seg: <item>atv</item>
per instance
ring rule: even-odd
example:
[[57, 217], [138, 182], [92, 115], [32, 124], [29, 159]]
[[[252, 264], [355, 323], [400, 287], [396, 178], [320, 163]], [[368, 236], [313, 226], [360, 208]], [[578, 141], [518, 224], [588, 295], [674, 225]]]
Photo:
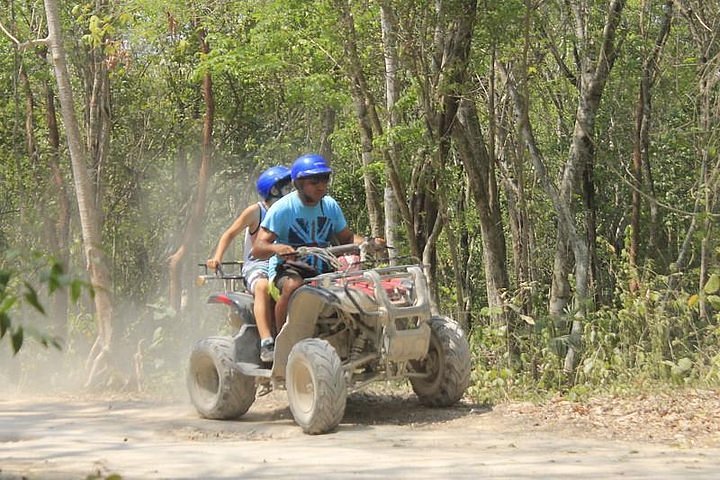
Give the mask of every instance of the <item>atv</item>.
[[191, 351], [187, 382], [192, 403], [202, 417], [213, 419], [233, 419], [245, 414], [258, 396], [276, 389], [286, 389], [290, 408], [295, 421], [306, 434], [320, 434], [334, 430], [343, 418], [348, 392], [354, 392], [375, 381], [408, 379], [420, 402], [431, 407], [451, 406], [461, 399], [470, 381], [470, 352], [468, 343], [460, 326], [448, 317], [431, 315], [427, 282], [421, 265], [372, 266], [366, 244], [323, 248], [301, 247], [297, 249], [298, 256], [316, 255], [333, 266], [335, 271], [306, 279], [304, 285], [294, 292], [289, 302], [287, 320], [275, 339], [274, 361], [268, 365], [260, 360], [260, 340], [253, 316], [253, 297], [242, 288], [242, 276], [221, 273], [200, 275], [200, 283], [216, 278], [225, 282], [225, 291], [211, 294], [207, 303], [224, 304], [230, 308], [229, 318], [235, 332], [232, 336], [215, 336], [199, 340]]

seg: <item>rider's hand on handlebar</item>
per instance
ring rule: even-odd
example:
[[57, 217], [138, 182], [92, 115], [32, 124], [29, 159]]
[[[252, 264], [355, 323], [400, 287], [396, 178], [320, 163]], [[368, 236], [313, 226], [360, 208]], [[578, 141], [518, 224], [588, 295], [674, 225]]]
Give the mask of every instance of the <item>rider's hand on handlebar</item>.
[[287, 259], [293, 259], [297, 254], [296, 249], [289, 245], [283, 244], [276, 244], [275, 254], [283, 257]]
[[217, 271], [220, 267], [220, 261], [217, 260], [213, 258], [214, 259], [208, 259], [206, 263], [206, 266], [213, 271]]
[[384, 238], [376, 237], [366, 237], [364, 241], [361, 245], [369, 252], [381, 252], [387, 248], [386, 242]]

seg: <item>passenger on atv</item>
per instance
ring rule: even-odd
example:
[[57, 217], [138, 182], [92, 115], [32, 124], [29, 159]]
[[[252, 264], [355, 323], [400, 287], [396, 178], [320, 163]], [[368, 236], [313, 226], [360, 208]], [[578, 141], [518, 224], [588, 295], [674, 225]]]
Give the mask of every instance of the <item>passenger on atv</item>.
[[268, 261], [255, 258], [250, 252], [260, 229], [260, 225], [268, 209], [278, 200], [292, 190], [290, 169], [284, 166], [274, 166], [264, 171], [258, 178], [256, 184], [257, 193], [263, 200], [246, 207], [229, 228], [224, 232], [219, 240], [213, 257], [207, 260], [206, 266], [214, 271], [219, 271], [224, 253], [232, 241], [240, 232], [245, 231], [244, 256], [242, 264], [242, 274], [247, 291], [254, 296], [253, 311], [261, 341], [260, 355], [263, 362], [271, 362], [273, 357], [274, 338], [272, 334], [272, 327], [274, 315], [274, 307], [269, 292], [268, 267]]

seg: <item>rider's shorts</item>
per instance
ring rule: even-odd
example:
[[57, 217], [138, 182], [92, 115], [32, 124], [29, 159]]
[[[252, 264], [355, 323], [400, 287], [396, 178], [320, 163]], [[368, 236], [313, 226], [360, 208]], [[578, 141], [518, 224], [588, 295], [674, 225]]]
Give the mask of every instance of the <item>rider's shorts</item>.
[[284, 281], [290, 276], [301, 277], [303, 276], [293, 269], [289, 268], [282, 271], [279, 271], [270, 283], [269, 290], [270, 295], [273, 300], [278, 301], [280, 297]]
[[268, 260], [252, 260], [250, 261], [246, 261], [243, 267], [242, 272], [246, 288], [252, 294], [254, 294], [255, 286], [256, 282], [260, 279], [268, 279]]

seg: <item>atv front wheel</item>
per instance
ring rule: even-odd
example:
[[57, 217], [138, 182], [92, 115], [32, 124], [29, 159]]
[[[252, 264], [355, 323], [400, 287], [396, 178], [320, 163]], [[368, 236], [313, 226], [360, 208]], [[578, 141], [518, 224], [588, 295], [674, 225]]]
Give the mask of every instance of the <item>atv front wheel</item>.
[[286, 384], [290, 409], [297, 424], [308, 434], [319, 434], [331, 431], [338, 425], [344, 416], [347, 394], [346, 385], [340, 358], [333, 347], [325, 340], [310, 338], [298, 342], [292, 349], [289, 355], [286, 370]]
[[211, 419], [229, 419], [236, 418], [246, 413], [255, 400], [256, 389], [254, 378], [242, 374], [235, 366], [235, 345], [232, 337], [209, 337], [196, 343], [191, 353], [187, 378], [187, 385], [192, 402], [199, 414], [203, 417]]
[[446, 317], [432, 317], [430, 321], [431, 333], [429, 349], [426, 358], [420, 361], [412, 362], [412, 366], [416, 373], [426, 373], [425, 377], [411, 377], [411, 386], [422, 404], [433, 407], [442, 407], [449, 406], [460, 400], [469, 384], [470, 378], [470, 352], [468, 343], [464, 336], [463, 331], [457, 323]]

